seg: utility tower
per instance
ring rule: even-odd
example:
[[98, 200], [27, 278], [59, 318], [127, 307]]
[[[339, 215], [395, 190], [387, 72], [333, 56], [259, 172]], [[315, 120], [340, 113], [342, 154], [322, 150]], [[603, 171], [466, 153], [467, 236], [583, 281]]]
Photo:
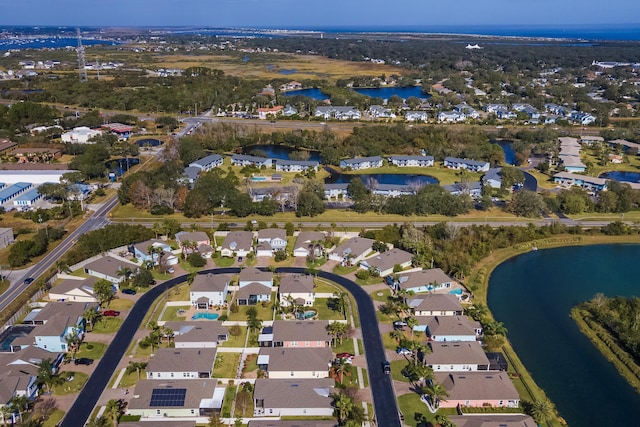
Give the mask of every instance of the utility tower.
[[77, 28], [77, 35], [78, 43], [77, 52], [78, 58], [79, 76], [80, 82], [84, 82], [88, 80], [86, 69], [85, 57], [85, 53], [81, 38], [81, 33], [79, 28]]

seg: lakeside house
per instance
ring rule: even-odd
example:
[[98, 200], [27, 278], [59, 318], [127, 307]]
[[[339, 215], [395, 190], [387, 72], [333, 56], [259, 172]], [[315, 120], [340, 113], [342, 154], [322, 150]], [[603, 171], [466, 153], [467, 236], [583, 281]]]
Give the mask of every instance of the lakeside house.
[[325, 198], [331, 201], [344, 200], [349, 196], [348, 191], [349, 183], [325, 183], [324, 188]]
[[[539, 425], [528, 415], [514, 413], [492, 414], [475, 414], [459, 415], [451, 415], [447, 418], [456, 426], [461, 427], [536, 427]], [[253, 427], [250, 423], [249, 427]]]
[[457, 296], [449, 293], [428, 293], [430, 294], [421, 295], [414, 297], [408, 300], [407, 303], [415, 316], [459, 316], [463, 314], [463, 308]]
[[264, 166], [266, 168], [271, 168], [273, 163], [273, 159], [253, 156], [248, 155], [236, 154], [231, 157], [231, 164], [237, 166], [255, 166], [260, 168]]
[[553, 176], [555, 184], [567, 187], [576, 186], [580, 187], [588, 191], [598, 192], [606, 190], [607, 186], [607, 180], [603, 178], [594, 177], [566, 172], [559, 172]]
[[444, 408], [471, 407], [481, 407], [488, 406], [495, 407], [518, 408], [520, 401], [520, 397], [511, 380], [506, 372], [488, 372], [479, 371], [475, 372], [454, 373], [438, 372], [434, 373], [435, 382], [442, 384], [447, 391], [449, 395], [445, 400], [441, 400], [440, 407]]
[[361, 170], [382, 167], [382, 158], [379, 156], [372, 156], [370, 157], [366, 157], [350, 159], [344, 159], [340, 161], [340, 167], [344, 169], [350, 168], [352, 170]]
[[460, 342], [439, 342], [435, 341], [426, 343], [430, 350], [424, 356], [424, 363], [436, 372], [465, 372], [488, 371], [490, 363], [482, 347], [481, 343], [476, 341]]
[[434, 156], [390, 156], [388, 159], [389, 163], [395, 166], [402, 167], [429, 167], [434, 166]]
[[311, 169], [316, 171], [318, 170], [319, 162], [315, 161], [291, 160], [275, 159], [275, 167], [276, 171], [287, 172], [304, 172]]
[[474, 172], [484, 172], [488, 171], [490, 167], [490, 163], [485, 161], [479, 161], [470, 159], [466, 159], [451, 157], [446, 157], [444, 160], [444, 167], [452, 169], [465, 169]]
[[426, 293], [450, 288], [457, 282], [438, 268], [430, 269], [412, 272], [407, 274], [400, 274], [394, 283], [394, 287], [398, 290], [412, 291], [414, 293]]
[[440, 315], [436, 316], [415, 316], [419, 323], [414, 327], [414, 331], [424, 331], [430, 341], [445, 342], [457, 341], [462, 342], [476, 341], [480, 338], [483, 332], [481, 324], [477, 321], [471, 320], [467, 316], [449, 315]]

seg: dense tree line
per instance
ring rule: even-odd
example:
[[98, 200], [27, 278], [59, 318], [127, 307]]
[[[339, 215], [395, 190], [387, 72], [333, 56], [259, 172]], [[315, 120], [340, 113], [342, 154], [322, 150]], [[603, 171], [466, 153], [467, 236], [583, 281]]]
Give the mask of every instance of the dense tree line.
[[636, 360], [640, 360], [640, 315], [640, 298], [636, 297], [623, 297], [619, 296], [610, 298], [598, 293], [594, 298], [579, 305], [578, 308], [588, 311], [593, 317], [596, 322], [608, 330]]
[[63, 237], [66, 232], [63, 228], [49, 227], [39, 229], [31, 240], [18, 240], [10, 246], [8, 259], [9, 263], [12, 268], [19, 267], [28, 264], [34, 258], [46, 253], [49, 243], [59, 240]]
[[80, 261], [107, 251], [114, 248], [144, 241], [154, 237], [154, 231], [141, 225], [111, 224], [100, 229], [89, 232], [80, 236], [77, 241], [65, 256], [65, 261], [67, 265], [72, 265]]

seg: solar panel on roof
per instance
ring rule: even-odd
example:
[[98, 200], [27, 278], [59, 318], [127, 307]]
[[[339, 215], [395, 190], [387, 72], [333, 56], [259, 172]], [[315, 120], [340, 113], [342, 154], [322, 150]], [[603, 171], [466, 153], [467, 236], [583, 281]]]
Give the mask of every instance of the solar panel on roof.
[[181, 388], [179, 389], [153, 389], [151, 398], [150, 403], [150, 407], [179, 407], [184, 406], [185, 399], [186, 395], [186, 388]]

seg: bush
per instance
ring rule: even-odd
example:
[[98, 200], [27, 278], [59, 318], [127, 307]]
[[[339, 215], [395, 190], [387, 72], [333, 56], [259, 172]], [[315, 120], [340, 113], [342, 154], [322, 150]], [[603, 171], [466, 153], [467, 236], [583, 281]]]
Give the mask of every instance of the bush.
[[167, 206], [161, 205], [155, 205], [151, 207], [150, 212], [153, 215], [166, 215], [173, 214], [174, 210], [171, 208]]
[[230, 311], [233, 313], [237, 313], [238, 311], [238, 307], [236, 303], [234, 302], [232, 302], [230, 306]]
[[229, 320], [228, 319], [228, 318], [227, 314], [223, 314], [218, 317], [218, 320], [222, 322]]
[[294, 223], [288, 222], [285, 224], [286, 236], [293, 236], [295, 229]]
[[200, 253], [196, 252], [189, 254], [187, 258], [187, 262], [193, 267], [200, 268], [198, 267], [203, 267], [206, 265], [206, 261], [202, 256]]
[[275, 252], [275, 256], [274, 258], [276, 262], [278, 262], [285, 261], [287, 258], [288, 257], [286, 251], [282, 250], [278, 250]]
[[220, 231], [228, 231], [229, 229], [229, 224], [225, 222], [221, 222], [217, 227], [217, 230]]
[[232, 325], [229, 329], [229, 334], [232, 336], [237, 336], [241, 335], [242, 331], [241, 327], [237, 325]]
[[371, 275], [369, 271], [361, 269], [356, 272], [356, 277], [361, 280], [365, 280], [369, 279]]

